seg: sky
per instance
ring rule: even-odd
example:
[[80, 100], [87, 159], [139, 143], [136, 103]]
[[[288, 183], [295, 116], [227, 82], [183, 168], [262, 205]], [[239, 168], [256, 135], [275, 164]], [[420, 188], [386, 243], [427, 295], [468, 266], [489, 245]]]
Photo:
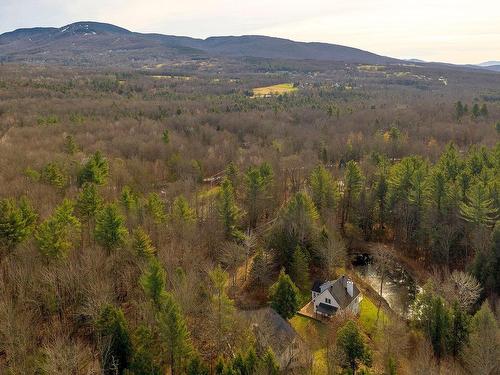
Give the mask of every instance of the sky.
[[0, 33], [23, 27], [46, 26], [60, 27], [76, 21], [95, 21], [111, 23], [137, 32], [149, 32], [205, 38], [209, 36], [232, 35], [265, 35], [282, 37], [299, 41], [318, 41], [350, 46], [397, 58], [417, 58], [428, 61], [438, 61], [462, 64], [469, 63], [478, 63], [490, 60], [500, 60], [500, 0], [299, 0], [0, 0]]

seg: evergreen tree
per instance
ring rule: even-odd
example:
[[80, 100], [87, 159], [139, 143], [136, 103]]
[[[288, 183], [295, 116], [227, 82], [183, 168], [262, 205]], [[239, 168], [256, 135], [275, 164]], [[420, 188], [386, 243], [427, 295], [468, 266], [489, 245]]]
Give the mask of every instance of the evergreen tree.
[[143, 275], [140, 280], [140, 283], [144, 291], [147, 296], [151, 301], [156, 310], [159, 310], [161, 307], [162, 299], [165, 292], [166, 277], [165, 270], [156, 258], [151, 258], [149, 262], [149, 266], [147, 271]]
[[182, 194], [174, 199], [172, 206], [171, 218], [173, 222], [179, 225], [191, 224], [195, 222], [196, 218], [196, 214], [194, 210], [190, 207], [189, 203], [186, 198]]
[[361, 170], [356, 162], [351, 160], [346, 164], [346, 170], [344, 178], [343, 197], [341, 219], [341, 227], [343, 228], [345, 224], [350, 218], [354, 204], [360, 193], [362, 188], [363, 176]]
[[171, 374], [183, 374], [187, 365], [187, 360], [190, 356], [192, 352], [190, 337], [185, 320], [178, 305], [171, 294], [164, 292], [161, 297], [160, 308], [157, 313], [157, 320], [160, 336], [166, 350], [168, 360], [171, 370]]
[[228, 278], [228, 274], [218, 265], [215, 269], [211, 271], [209, 275], [210, 277], [212, 289], [211, 302], [211, 308], [214, 318], [217, 347], [218, 354], [220, 354], [222, 350], [222, 340], [231, 330], [233, 325], [234, 307], [234, 302], [226, 295], [226, 287]]
[[246, 192], [245, 197], [245, 202], [247, 210], [249, 228], [255, 228], [262, 211], [264, 202], [268, 194], [268, 189], [272, 180], [272, 171], [270, 166], [266, 163], [258, 167], [250, 167], [245, 174], [245, 188]]
[[42, 170], [40, 174], [40, 180], [45, 183], [53, 186], [59, 189], [65, 188], [68, 183], [68, 178], [62, 169], [57, 164], [53, 163], [48, 163]]
[[413, 314], [413, 323], [427, 335], [432, 345], [435, 356], [439, 359], [445, 355], [446, 351], [446, 344], [449, 338], [449, 313], [441, 297], [437, 296], [426, 285], [423, 292], [418, 294], [412, 308]]
[[472, 265], [472, 273], [480, 282], [485, 292], [489, 294], [500, 293], [500, 222], [497, 222], [492, 233], [492, 243], [490, 247], [476, 252]]
[[209, 369], [208, 368], [205, 363], [204, 364], [198, 355], [194, 356], [193, 356], [189, 362], [188, 366], [186, 371], [187, 375], [209, 375], [210, 373]]
[[225, 169], [225, 176], [231, 183], [234, 189], [237, 189], [239, 184], [239, 172], [237, 166], [231, 161], [227, 166]]
[[59, 260], [67, 257], [68, 252], [73, 245], [72, 238], [74, 233], [80, 229], [80, 223], [77, 218], [73, 215], [73, 203], [66, 199], [56, 209], [54, 214], [42, 223], [38, 228], [35, 234], [35, 238], [37, 246], [41, 254], [46, 258]]
[[319, 215], [313, 202], [309, 196], [303, 192], [298, 192], [292, 198], [280, 211], [277, 218], [270, 231], [268, 239], [269, 247], [275, 250], [280, 264], [285, 266], [286, 269], [289, 269], [295, 248], [299, 245], [305, 251], [312, 260], [319, 258], [319, 228], [318, 221]]
[[99, 151], [96, 151], [90, 158], [82, 168], [78, 176], [78, 183], [80, 187], [87, 182], [97, 184], [95, 185], [100, 185], [104, 184], [108, 176], [109, 170], [108, 162], [102, 155]]
[[223, 225], [225, 235], [227, 239], [231, 239], [242, 240], [243, 235], [237, 228], [237, 222], [240, 216], [240, 211], [236, 204], [233, 187], [229, 179], [225, 178], [221, 186], [221, 190], [219, 194], [217, 202], [219, 217]]
[[159, 195], [156, 193], [150, 193], [147, 198], [146, 208], [149, 215], [152, 219], [155, 224], [160, 224], [166, 222], [167, 216], [165, 210], [165, 206]]
[[74, 155], [78, 150], [78, 146], [75, 141], [73, 137], [74, 136], [68, 135], [65, 138], [64, 151], [69, 155]]
[[279, 366], [274, 353], [269, 347], [264, 354], [259, 368], [260, 372], [258, 372], [264, 375], [278, 375], [279, 373]]
[[128, 215], [133, 209], [137, 207], [137, 197], [129, 186], [125, 185], [123, 188], [120, 195], [120, 203], [123, 208]]
[[277, 281], [270, 289], [270, 293], [271, 307], [285, 319], [290, 319], [295, 315], [299, 308], [299, 300], [300, 296], [299, 291], [291, 279], [282, 269]]
[[253, 259], [252, 266], [251, 265], [249, 276], [251, 286], [260, 287], [265, 286], [268, 280], [269, 269], [269, 265], [264, 253], [262, 249], [259, 249]]
[[128, 367], [132, 353], [132, 347], [127, 325], [124, 315], [121, 309], [111, 305], [104, 306], [96, 323], [97, 331], [99, 335], [109, 340], [109, 348], [104, 348], [103, 362], [102, 365], [105, 374], [113, 375], [114, 374], [123, 374]]
[[139, 227], [133, 233], [133, 242], [132, 247], [136, 254], [140, 257], [149, 258], [155, 255], [156, 251], [154, 247], [150, 238], [143, 228]]
[[460, 212], [463, 219], [477, 225], [491, 225], [497, 217], [497, 209], [493, 207], [493, 201], [488, 197], [488, 193], [485, 186], [479, 182], [472, 186], [472, 187], [466, 196], [468, 202], [464, 203], [460, 203]]
[[141, 325], [136, 330], [132, 338], [133, 354], [129, 368], [133, 375], [134, 374], [163, 375], [164, 373], [160, 361], [162, 356], [157, 346], [157, 341], [154, 333], [148, 327]]
[[466, 111], [461, 101], [457, 101], [455, 105], [455, 116], [457, 120], [457, 121], [461, 119], [464, 115]]
[[309, 178], [309, 183], [311, 191], [311, 196], [319, 212], [323, 212], [326, 210], [331, 210], [335, 208], [338, 198], [338, 190], [335, 182], [332, 176], [323, 165], [318, 165], [312, 172]]
[[309, 263], [306, 255], [304, 251], [298, 245], [294, 252], [293, 258], [290, 267], [289, 273], [291, 277], [294, 282], [299, 288], [303, 290], [307, 290], [310, 286], [309, 273]]
[[115, 204], [107, 204], [104, 208], [97, 216], [95, 229], [94, 231], [96, 240], [101, 246], [105, 248], [108, 254], [113, 250], [123, 245], [125, 242], [128, 232], [124, 225], [124, 219], [118, 212], [118, 210]]
[[461, 354], [462, 350], [468, 343], [470, 321], [469, 317], [456, 300], [453, 305], [451, 310], [449, 336], [447, 346], [449, 352], [455, 357]]
[[[87, 229], [87, 237], [89, 237], [90, 239], [91, 229], [94, 225], [95, 219], [98, 213], [102, 208], [103, 204], [103, 200], [100, 196], [97, 189], [96, 185], [89, 183], [85, 183], [77, 199], [76, 204], [76, 212], [82, 224], [86, 225]], [[84, 240], [82, 237], [82, 246]], [[82, 230], [82, 236], [84, 232]]]
[[336, 342], [337, 347], [343, 355], [344, 367], [350, 369], [353, 375], [360, 363], [370, 364], [370, 355], [367, 347], [356, 324], [351, 319], [338, 330]]
[[0, 199], [0, 249], [4, 248], [8, 251], [12, 251], [29, 236], [32, 231], [36, 221], [37, 215], [26, 199], [23, 198], [18, 202], [12, 199]]
[[476, 103], [474, 103], [472, 110], [472, 117], [474, 118], [478, 118], [481, 114], [479, 105]]

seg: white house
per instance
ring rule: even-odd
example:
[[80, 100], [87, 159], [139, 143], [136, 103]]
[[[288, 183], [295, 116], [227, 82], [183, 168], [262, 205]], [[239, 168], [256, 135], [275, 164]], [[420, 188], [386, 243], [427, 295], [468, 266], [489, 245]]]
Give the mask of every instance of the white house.
[[314, 308], [314, 312], [319, 315], [326, 317], [330, 317], [334, 315], [339, 311], [349, 311], [355, 314], [359, 314], [359, 306], [362, 296], [359, 290], [350, 278], [344, 275], [334, 281], [327, 281], [325, 282], [317, 281], [313, 284], [312, 291], [312, 301]]

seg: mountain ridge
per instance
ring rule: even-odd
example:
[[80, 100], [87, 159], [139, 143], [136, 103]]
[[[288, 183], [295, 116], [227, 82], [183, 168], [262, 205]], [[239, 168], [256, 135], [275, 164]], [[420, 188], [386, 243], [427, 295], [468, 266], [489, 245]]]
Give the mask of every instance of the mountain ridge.
[[189, 56], [196, 55], [227, 57], [248, 57], [278, 59], [305, 60], [376, 64], [396, 63], [400, 60], [351, 47], [334, 44], [315, 42], [298, 42], [288, 39], [260, 35], [218, 36], [201, 39], [156, 33], [137, 33], [112, 24], [89, 21], [79, 21], [59, 28], [47, 27], [24, 28], [0, 34], [0, 59], [10, 61], [28, 60], [33, 61], [47, 61], [84, 58], [92, 59], [101, 54], [108, 54], [110, 58], [117, 52], [124, 58], [128, 50], [131, 60], [143, 59], [149, 57], [167, 57], [183, 55]]

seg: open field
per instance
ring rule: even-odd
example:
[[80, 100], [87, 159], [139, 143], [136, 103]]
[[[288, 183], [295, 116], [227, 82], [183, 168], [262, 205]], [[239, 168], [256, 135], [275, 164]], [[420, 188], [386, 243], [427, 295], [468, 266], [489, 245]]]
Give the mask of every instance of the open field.
[[257, 97], [276, 96], [296, 92], [298, 89], [291, 83], [281, 83], [283, 84], [278, 84], [270, 86], [265, 87], [253, 88], [253, 97]]

